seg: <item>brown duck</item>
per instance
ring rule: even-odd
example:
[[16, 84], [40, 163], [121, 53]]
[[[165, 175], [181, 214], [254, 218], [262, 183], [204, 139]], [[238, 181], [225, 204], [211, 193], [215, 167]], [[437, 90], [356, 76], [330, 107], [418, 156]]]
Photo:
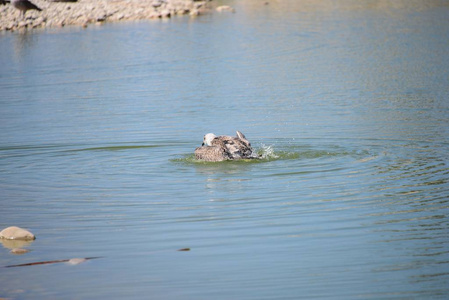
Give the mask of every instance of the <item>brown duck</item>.
[[236, 131], [237, 135], [236, 137], [226, 136], [217, 136], [212, 133], [207, 133], [204, 137], [202, 146], [195, 149], [195, 155], [196, 159], [204, 161], [215, 162], [227, 160], [249, 159], [260, 158], [253, 150], [250, 143], [240, 131]]

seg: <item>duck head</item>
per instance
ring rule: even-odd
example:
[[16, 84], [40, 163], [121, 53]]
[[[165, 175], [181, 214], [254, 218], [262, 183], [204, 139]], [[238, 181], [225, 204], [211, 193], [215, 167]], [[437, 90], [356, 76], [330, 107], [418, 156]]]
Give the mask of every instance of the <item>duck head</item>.
[[212, 146], [212, 140], [216, 138], [216, 135], [212, 133], [209, 133], [204, 136], [202, 146]]

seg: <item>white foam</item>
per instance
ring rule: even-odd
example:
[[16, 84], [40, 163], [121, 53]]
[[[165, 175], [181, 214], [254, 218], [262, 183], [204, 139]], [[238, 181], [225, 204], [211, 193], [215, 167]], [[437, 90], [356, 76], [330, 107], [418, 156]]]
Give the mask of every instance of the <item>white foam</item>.
[[262, 159], [275, 159], [279, 158], [279, 156], [275, 154], [274, 149], [272, 145], [266, 146], [268, 145], [261, 144], [261, 146], [259, 150], [258, 151]]

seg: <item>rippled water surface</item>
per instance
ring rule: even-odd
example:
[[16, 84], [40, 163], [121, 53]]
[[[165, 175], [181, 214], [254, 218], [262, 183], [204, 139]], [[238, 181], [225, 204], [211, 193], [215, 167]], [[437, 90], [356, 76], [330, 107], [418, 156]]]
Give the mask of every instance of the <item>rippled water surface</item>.
[[[445, 1], [269, 1], [230, 1], [237, 13], [205, 15], [195, 19], [179, 18], [163, 21], [111, 24], [80, 29], [75, 27], [0, 34], [0, 228], [16, 225], [33, 231], [38, 239], [24, 246], [4, 242], [0, 250], [0, 266], [85, 257], [101, 257], [76, 265], [60, 263], [0, 269], [0, 298], [18, 299], [424, 299], [449, 298], [449, 83], [449, 3]], [[264, 158], [257, 161], [209, 163], [194, 161], [193, 150], [201, 144], [204, 133], [235, 135], [235, 130], [241, 130]], [[21, 246], [31, 251], [23, 255], [10, 254], [10, 248]]]

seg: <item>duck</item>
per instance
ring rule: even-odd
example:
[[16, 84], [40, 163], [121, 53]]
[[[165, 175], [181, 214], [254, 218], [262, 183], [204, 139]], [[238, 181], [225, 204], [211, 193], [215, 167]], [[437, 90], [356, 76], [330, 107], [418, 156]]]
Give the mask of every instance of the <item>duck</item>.
[[195, 149], [195, 158], [198, 160], [210, 162], [218, 162], [228, 160], [251, 159], [258, 158], [258, 155], [253, 150], [250, 142], [246, 138], [244, 134], [239, 131], [236, 131], [236, 137], [226, 136], [217, 136], [213, 133], [209, 133], [204, 136], [202, 146]]

